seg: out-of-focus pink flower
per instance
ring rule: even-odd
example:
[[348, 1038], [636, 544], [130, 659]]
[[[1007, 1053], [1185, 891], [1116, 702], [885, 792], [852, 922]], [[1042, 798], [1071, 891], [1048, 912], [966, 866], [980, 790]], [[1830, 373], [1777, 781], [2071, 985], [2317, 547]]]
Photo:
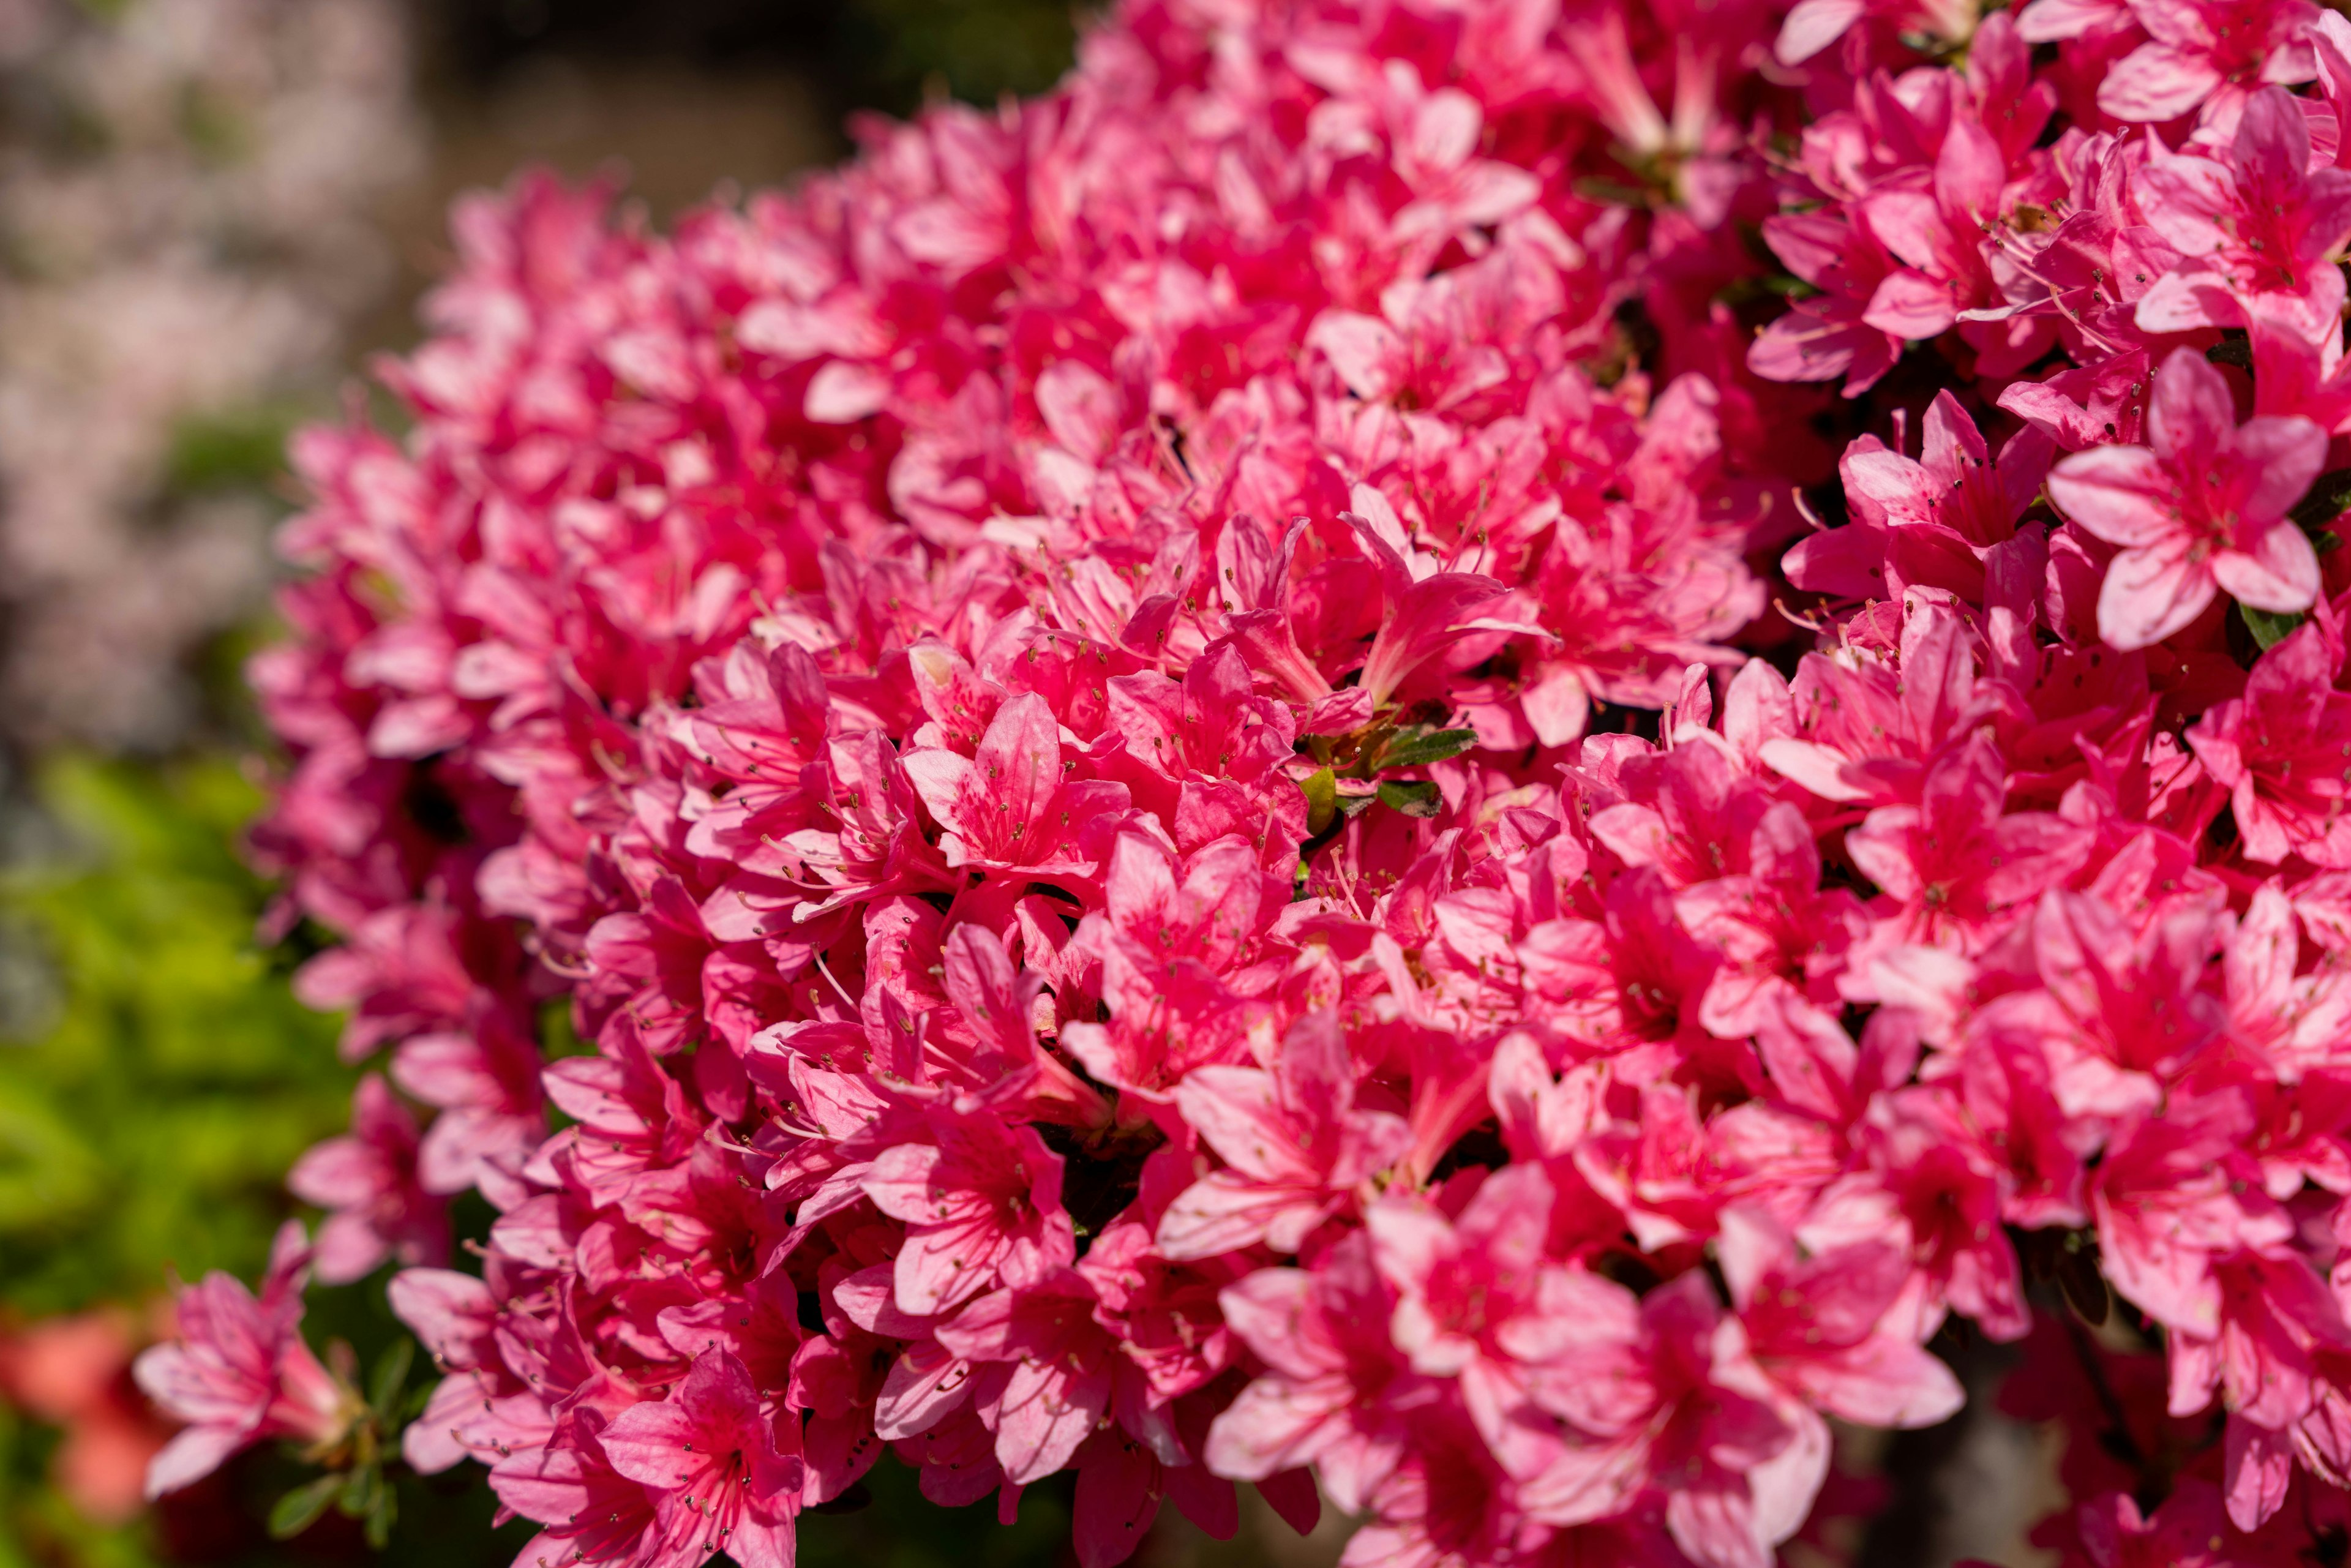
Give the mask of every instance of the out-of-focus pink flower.
[[145, 1487], [150, 1499], [200, 1480], [241, 1449], [271, 1437], [286, 1437], [311, 1446], [330, 1443], [347, 1432], [359, 1408], [357, 1396], [320, 1364], [300, 1333], [302, 1282], [310, 1264], [311, 1249], [300, 1224], [289, 1221], [277, 1236], [258, 1298], [229, 1275], [216, 1272], [183, 1290], [177, 1300], [178, 1340], [142, 1351], [133, 1369], [140, 1386], [164, 1414], [187, 1425], [152, 1458]]
[[129, 1375], [135, 1343], [126, 1313], [104, 1310], [38, 1322], [0, 1341], [0, 1395], [35, 1418], [62, 1427], [65, 1436], [51, 1464], [58, 1490], [87, 1517], [102, 1524], [124, 1522], [141, 1508], [148, 1467], [171, 1433], [140, 1397]]
[[287, 1176], [288, 1189], [301, 1200], [331, 1210], [314, 1241], [312, 1265], [320, 1281], [333, 1285], [362, 1278], [391, 1257], [409, 1265], [437, 1265], [445, 1261], [448, 1245], [444, 1201], [428, 1194], [419, 1183], [417, 1170], [418, 1130], [413, 1117], [378, 1076], [363, 1078], [354, 1096], [350, 1134], [327, 1141], [306, 1153]]

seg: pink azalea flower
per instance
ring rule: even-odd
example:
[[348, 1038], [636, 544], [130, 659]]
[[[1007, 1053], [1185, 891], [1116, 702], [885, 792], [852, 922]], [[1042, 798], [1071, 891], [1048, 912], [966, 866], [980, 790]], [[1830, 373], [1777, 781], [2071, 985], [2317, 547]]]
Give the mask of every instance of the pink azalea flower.
[[[864, 126], [849, 164], [653, 231], [546, 179], [467, 204], [426, 347], [386, 373], [414, 429], [306, 435], [284, 644], [253, 671], [289, 768], [256, 846], [286, 889], [269, 921], [342, 934], [299, 980], [432, 1124], [413, 1130], [380, 1082], [296, 1184], [333, 1208], [318, 1262], [339, 1275], [430, 1244], [422, 1216], [470, 1187], [495, 1208], [479, 1276], [411, 1269], [391, 1289], [444, 1375], [402, 1448], [420, 1471], [477, 1457], [549, 1561], [779, 1561], [799, 1509], [840, 1500], [888, 1448], [952, 1507], [1074, 1473], [1077, 1560], [1113, 1568], [1168, 1503], [1214, 1538], [1237, 1531], [1243, 1479], [1292, 1522], [1361, 1512], [1353, 1567], [1625, 1563], [1765, 1568], [1788, 1542], [1831, 1548], [1867, 1478], [1827, 1479], [1831, 1420], [1894, 1427], [1949, 1417], [1963, 1385], [1925, 1345], [1944, 1330], [2028, 1344], [2006, 1402], [2058, 1426], [2072, 1510], [2040, 1534], [2071, 1562], [2298, 1562], [2333, 1550], [2351, 1462], [2350, 1098], [2339, 954], [2351, 946], [2331, 431], [2351, 420], [2335, 279], [2351, 30], [2298, 1], [2038, 0], [2019, 13], [1828, 0], [1763, 9], [1121, 3], [1043, 98]], [[347, 1396], [307, 1370], [287, 1262], [256, 1301], [207, 1281], [218, 1325], [158, 1362], [197, 1425], [175, 1475], [272, 1431], [324, 1443]], [[2161, 1333], [2127, 1351], [2033, 1316], [2052, 1288], [2093, 1318], [2113, 1290]], [[567, 1008], [583, 1050], [543, 1061], [540, 1027]]]
[[2092, 846], [2086, 831], [2053, 814], [2002, 810], [2005, 793], [1997, 747], [1979, 733], [1938, 758], [1926, 773], [1917, 805], [1880, 806], [1846, 835], [1846, 849], [1856, 865], [1879, 886], [1888, 916], [1876, 926], [1876, 939], [1942, 945], [1980, 944], [1995, 937], [2010, 922], [2025, 915], [2042, 893], [2062, 883], [2090, 856]]
[[2222, 1296], [2212, 1261], [2238, 1251], [2276, 1249], [2291, 1238], [2291, 1223], [2254, 1182], [2249, 1191], [2244, 1156], [2231, 1157], [2232, 1116], [2242, 1118], [2244, 1111], [2223, 1101], [2193, 1107], [2173, 1105], [2162, 1123], [2142, 1123], [2109, 1146], [2091, 1188], [2105, 1273], [2119, 1293], [2170, 1329], [2208, 1338], [2218, 1333]]
[[2250, 5], [2208, 0], [2174, 4], [2140, 0], [2129, 9], [2152, 37], [2109, 71], [2098, 92], [2098, 107], [2117, 119], [2134, 121], [2170, 120], [2210, 102], [2206, 114], [2219, 119], [2255, 90], [2253, 83], [2304, 81], [2315, 73], [2304, 35], [2316, 16], [2316, 8], [2302, 0], [2261, 0]]
[[2049, 476], [2049, 494], [2074, 521], [2122, 551], [2109, 566], [2098, 600], [2098, 632], [2117, 648], [2135, 649], [2163, 641], [2196, 620], [2221, 590], [2253, 608], [2282, 613], [2307, 610], [2318, 590], [2318, 565], [2308, 540], [2285, 517], [2325, 463], [2325, 434], [2300, 418], [2258, 418], [2238, 425], [2226, 382], [2198, 352], [2178, 350], [2157, 371], [2148, 420], [2149, 446], [2097, 447], [2059, 462]]
[[895, 1296], [900, 1310], [917, 1316], [928, 1316], [963, 1301], [999, 1279], [1013, 1286], [1035, 1285], [1074, 1260], [1074, 1242], [1068, 1216], [1060, 1201], [1064, 1164], [1032, 1130], [1008, 1130], [992, 1115], [940, 1111], [931, 1114], [926, 1129], [935, 1142], [901, 1144], [876, 1157], [863, 1184], [877, 1207], [911, 1228], [895, 1266]]
[[2148, 225], [2189, 260], [2158, 278], [2137, 300], [2136, 324], [2152, 333], [2178, 332], [2201, 327], [2251, 325], [2257, 318], [2289, 325], [2303, 339], [2319, 339], [2342, 308], [2346, 289], [2340, 270], [2327, 260], [2351, 235], [2351, 170], [2312, 167], [2310, 130], [2299, 99], [2278, 87], [2253, 94], [2231, 140], [2217, 157], [2163, 153], [2153, 155], [2137, 175], [2137, 197]]
[[1918, 30], [1955, 41], [1964, 39], [1976, 25], [1975, 9], [1964, 4], [1917, 5], [1903, 0], [1896, 4], [1871, 4], [1866, 0], [1801, 0], [1784, 21], [1774, 49], [1781, 62], [1790, 65], [1801, 64], [1835, 43], [1849, 28], [1867, 17], [1898, 27]]
[[334, 1285], [362, 1278], [390, 1257], [408, 1264], [437, 1265], [446, 1259], [448, 1241], [444, 1205], [420, 1186], [417, 1166], [419, 1135], [414, 1118], [393, 1096], [379, 1076], [363, 1078], [354, 1098], [351, 1135], [326, 1141], [307, 1153], [287, 1175], [287, 1188], [300, 1200], [334, 1211], [321, 1227], [313, 1247], [312, 1266], [321, 1281]]
[[995, 1436], [995, 1456], [1008, 1483], [1022, 1486], [1064, 1468], [1097, 1427], [1111, 1418], [1120, 1370], [1112, 1340], [1093, 1318], [1094, 1292], [1084, 1278], [1066, 1270], [1027, 1285], [1011, 1287], [980, 1298], [937, 1329], [942, 1349], [979, 1369], [972, 1375], [971, 1400], [980, 1420]]
[[2351, 721], [2351, 695], [2334, 689], [2340, 661], [2339, 636], [2327, 623], [2315, 622], [2300, 627], [2264, 653], [2255, 665], [2242, 696], [2215, 706], [2188, 732], [2189, 742], [2220, 784], [2230, 789], [2233, 814], [2247, 858], [2272, 865], [2295, 854], [2318, 866], [2351, 868], [2351, 817], [2346, 817], [2339, 747]]
[[1204, 1456], [1212, 1470], [1238, 1479], [1259, 1480], [1311, 1464], [1337, 1507], [1348, 1511], [1360, 1511], [1401, 1460], [1410, 1428], [1407, 1413], [1430, 1396], [1389, 1338], [1394, 1295], [1373, 1263], [1369, 1245], [1359, 1232], [1327, 1253], [1313, 1269], [1260, 1270], [1225, 1290], [1220, 1299], [1227, 1320], [1266, 1367], [1211, 1427]]
[[187, 1425], [152, 1459], [146, 1490], [150, 1499], [190, 1486], [248, 1446], [277, 1437], [310, 1445], [329, 1444], [345, 1434], [359, 1411], [358, 1396], [321, 1365], [300, 1334], [302, 1281], [310, 1261], [310, 1248], [299, 1224], [289, 1221], [277, 1236], [258, 1298], [228, 1275], [215, 1272], [181, 1292], [176, 1304], [178, 1340], [142, 1351], [133, 1368], [140, 1385], [165, 1414]]
[[1854, 520], [1845, 527], [1802, 538], [1784, 557], [1792, 582], [1802, 588], [1855, 599], [1900, 593], [1912, 584], [1946, 590], [1971, 602], [1983, 599], [1983, 561], [1991, 548], [2014, 537], [2018, 519], [2038, 493], [2051, 455], [2049, 444], [2033, 434], [2011, 438], [1994, 463], [1981, 433], [1947, 392], [1939, 393], [1924, 418], [1923, 453], [1915, 460], [1887, 449], [1872, 436], [1860, 438], [1839, 462]]
[[1261, 1241], [1280, 1252], [1297, 1252], [1316, 1226], [1343, 1207], [1353, 1188], [1380, 1173], [1405, 1151], [1410, 1133], [1403, 1119], [1383, 1112], [1354, 1110], [1357, 1071], [1344, 1036], [1331, 1014], [1317, 1014], [1292, 1026], [1270, 1071], [1208, 1065], [1195, 1070], [1176, 1090], [1176, 1108], [1230, 1168], [1212, 1173], [1176, 1198], [1159, 1223], [1157, 1245], [1167, 1257], [1181, 1260], [1238, 1251]]
[[1739, 1321], [1723, 1313], [1703, 1275], [1688, 1274], [1634, 1304], [1629, 1301], [1590, 1318], [1583, 1340], [1552, 1360], [1536, 1391], [1536, 1400], [1585, 1437], [1522, 1489], [1522, 1503], [1536, 1519], [1561, 1525], [1609, 1517], [1647, 1485], [1670, 1475], [1665, 1518], [1676, 1545], [1706, 1568], [1766, 1568], [1775, 1545], [1800, 1523], [1823, 1473], [1827, 1449], [1791, 1426], [1773, 1385], [1755, 1364]]
[[1845, 396], [1858, 397], [1883, 378], [1900, 356], [1901, 333], [1868, 320], [1877, 295], [1899, 266], [1890, 249], [1871, 225], [1865, 211], [1840, 215], [1826, 212], [1775, 215], [1766, 220], [1764, 234], [1772, 249], [1797, 277], [1821, 290], [1771, 324], [1752, 343], [1745, 362], [1758, 376], [1779, 382], [1844, 381]]
[[1959, 1410], [1965, 1395], [1949, 1367], [1909, 1338], [1889, 1330], [1886, 1321], [1909, 1281], [1909, 1261], [1890, 1243], [1867, 1241], [1821, 1255], [1800, 1257], [1793, 1238], [1764, 1211], [1740, 1208], [1725, 1211], [1720, 1244], [1725, 1276], [1758, 1365], [1828, 1414], [1869, 1427], [1932, 1427]]
[[605, 1425], [596, 1439], [613, 1472], [641, 1485], [653, 1501], [651, 1566], [684, 1568], [722, 1550], [746, 1568], [789, 1568], [795, 1556], [792, 1526], [800, 1490], [797, 1422], [778, 1420], [762, 1407], [742, 1364], [723, 1349], [702, 1353], [666, 1399], [634, 1404]]

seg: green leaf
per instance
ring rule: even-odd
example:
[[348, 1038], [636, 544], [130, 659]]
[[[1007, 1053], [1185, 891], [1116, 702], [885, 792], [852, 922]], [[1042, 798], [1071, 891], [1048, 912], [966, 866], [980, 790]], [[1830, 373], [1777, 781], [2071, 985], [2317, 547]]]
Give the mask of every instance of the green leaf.
[[1424, 767], [1461, 754], [1476, 744], [1476, 731], [1467, 728], [1429, 731], [1392, 740], [1383, 752], [1378, 764], [1380, 769]]
[[389, 1346], [378, 1359], [370, 1385], [370, 1404], [388, 1421], [393, 1418], [395, 1405], [406, 1383], [413, 1360], [414, 1342], [403, 1336]]
[[373, 1507], [368, 1511], [364, 1525], [364, 1537], [371, 1549], [381, 1552], [389, 1543], [392, 1526], [397, 1517], [397, 1494], [392, 1487], [382, 1486], [379, 1490]]
[[2236, 608], [2261, 649], [2266, 651], [2301, 626], [2307, 618], [2304, 612], [2276, 613], [2256, 609], [2240, 602]]
[[1337, 799], [1335, 773], [1326, 766], [1300, 784], [1309, 807], [1308, 828], [1309, 837], [1318, 837], [1329, 829], [1336, 817]]
[[334, 1500], [345, 1479], [341, 1475], [327, 1475], [283, 1495], [271, 1509], [267, 1527], [274, 1539], [287, 1540], [298, 1535], [314, 1524]]
[[1418, 818], [1432, 818], [1437, 814], [1443, 805], [1437, 786], [1429, 781], [1382, 781], [1377, 797], [1382, 802], [1408, 816]]
[[348, 1518], [361, 1518], [368, 1511], [372, 1495], [380, 1487], [380, 1474], [375, 1466], [369, 1464], [355, 1468], [344, 1477], [340, 1495], [337, 1501], [338, 1510]]
[[166, 484], [174, 494], [193, 494], [228, 488], [250, 488], [266, 484], [285, 473], [287, 440], [297, 422], [297, 411], [280, 407], [254, 407], [218, 414], [183, 416], [174, 428], [167, 457]]

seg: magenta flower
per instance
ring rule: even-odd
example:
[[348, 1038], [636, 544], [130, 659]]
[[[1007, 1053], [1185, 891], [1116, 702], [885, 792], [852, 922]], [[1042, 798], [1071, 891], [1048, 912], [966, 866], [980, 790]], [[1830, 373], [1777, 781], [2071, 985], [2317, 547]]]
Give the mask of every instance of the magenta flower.
[[1724, 1214], [1721, 1252], [1725, 1275], [1757, 1364], [1771, 1376], [1829, 1415], [1871, 1427], [1912, 1427], [1937, 1425], [1962, 1407], [1965, 1395], [1947, 1364], [1888, 1325], [1909, 1279], [1907, 1261], [1887, 1241], [1869, 1241], [1813, 1256], [1801, 1256], [1794, 1239], [1766, 1212], [1731, 1209]]
[[615, 1416], [596, 1437], [611, 1471], [638, 1483], [653, 1501], [648, 1568], [686, 1568], [722, 1550], [745, 1568], [789, 1568], [795, 1556], [792, 1529], [800, 1490], [797, 1422], [779, 1421], [761, 1406], [741, 1363], [724, 1350], [710, 1350], [696, 1357], [684, 1379], [664, 1401], [637, 1403]]
[[1311, 1270], [1263, 1270], [1227, 1288], [1220, 1301], [1228, 1321], [1268, 1368], [1216, 1419], [1204, 1455], [1212, 1470], [1258, 1481], [1311, 1464], [1340, 1509], [1358, 1511], [1395, 1470], [1408, 1441], [1408, 1412], [1430, 1395], [1393, 1344], [1388, 1331], [1395, 1297], [1373, 1264], [1369, 1245], [1359, 1235], [1335, 1248]]
[[2340, 744], [2351, 723], [2351, 695], [2335, 689], [2341, 661], [2339, 631], [2323, 622], [2303, 626], [2266, 652], [2255, 665], [2241, 695], [2210, 709], [2188, 734], [2189, 742], [2217, 782], [2230, 790], [2234, 818], [2248, 858], [2272, 865], [2295, 854], [2318, 866], [2351, 868], [2351, 820], [2345, 806], [2351, 786], [2342, 776]]
[[980, 1369], [971, 1375], [970, 1399], [982, 1423], [995, 1435], [994, 1453], [1007, 1480], [1017, 1487], [1064, 1469], [1096, 1427], [1110, 1419], [1117, 1375], [1113, 1342], [1092, 1317], [1093, 1291], [1080, 1276], [1065, 1271], [984, 1296], [939, 1329], [942, 1349]]
[[2098, 634], [2125, 651], [2158, 643], [2187, 627], [2224, 591], [2252, 608], [2280, 613], [2307, 610], [2319, 590], [2318, 564], [2309, 541], [2286, 516], [2325, 462], [2326, 434], [2305, 419], [2264, 417], [2238, 424], [2226, 381], [2199, 352], [2176, 350], [2157, 371], [2147, 423], [2149, 446], [2102, 446], [2065, 458], [2049, 474], [2049, 494], [2069, 518], [2121, 551], [2109, 566], [2096, 602]]
[[1170, 1259], [1191, 1259], [1238, 1251], [1261, 1241], [1280, 1252], [1297, 1252], [1316, 1226], [1341, 1209], [1357, 1186], [1385, 1169], [1404, 1152], [1410, 1132], [1403, 1120], [1390, 1113], [1353, 1109], [1356, 1073], [1345, 1038], [1330, 1014], [1316, 1014], [1292, 1027], [1270, 1070], [1206, 1065], [1189, 1074], [1176, 1091], [1176, 1108], [1230, 1168], [1210, 1174], [1175, 1199], [1158, 1225], [1157, 1246]]
[[2311, 131], [2300, 100], [2282, 89], [2268, 88], [2252, 96], [2231, 140], [2216, 158], [2182, 153], [2153, 156], [2137, 175], [2137, 199], [2150, 226], [2189, 260], [2156, 280], [2138, 298], [2135, 319], [2141, 329], [2164, 334], [2207, 327], [2252, 326], [2257, 319], [2290, 326], [2300, 340], [2318, 340], [2343, 308], [2346, 283], [2330, 258], [2351, 236], [2351, 170], [2312, 166]]
[[[2206, 105], [2206, 116], [2226, 121], [2249, 95], [2259, 96], [2254, 84], [2306, 81], [2315, 73], [2305, 35], [2319, 13], [2304, 0], [2257, 0], [2252, 4], [2231, 4], [2225, 0], [2133, 0], [2128, 10], [2152, 37], [2109, 70], [2097, 92], [2098, 107], [2116, 119], [2133, 121], [2167, 121]], [[2054, 38], [2064, 33], [2044, 29], [2037, 36]]]
[[1060, 1201], [1064, 1165], [1030, 1129], [1008, 1130], [992, 1115], [934, 1112], [925, 1129], [935, 1142], [901, 1144], [877, 1156], [863, 1181], [866, 1191], [882, 1212], [908, 1224], [907, 1239], [895, 1265], [895, 1299], [900, 1311], [926, 1317], [963, 1301], [998, 1277], [1014, 1285], [1034, 1285], [1075, 1259], [1071, 1222]]
[[186, 1424], [149, 1465], [146, 1492], [151, 1499], [185, 1487], [207, 1476], [240, 1450], [276, 1437], [312, 1446], [329, 1444], [346, 1433], [360, 1410], [358, 1396], [320, 1364], [300, 1334], [302, 1282], [312, 1253], [299, 1223], [289, 1221], [277, 1236], [258, 1298], [230, 1276], [216, 1272], [181, 1291], [176, 1305], [178, 1339], [143, 1351], [133, 1367], [140, 1386], [167, 1416]]
[[362, 1278], [390, 1257], [407, 1264], [439, 1265], [449, 1250], [445, 1205], [421, 1186], [418, 1170], [419, 1133], [413, 1116], [395, 1099], [379, 1076], [363, 1078], [354, 1098], [350, 1135], [329, 1140], [307, 1152], [287, 1175], [287, 1187], [298, 1199], [332, 1210], [313, 1244], [312, 1264], [320, 1281], [334, 1285]]

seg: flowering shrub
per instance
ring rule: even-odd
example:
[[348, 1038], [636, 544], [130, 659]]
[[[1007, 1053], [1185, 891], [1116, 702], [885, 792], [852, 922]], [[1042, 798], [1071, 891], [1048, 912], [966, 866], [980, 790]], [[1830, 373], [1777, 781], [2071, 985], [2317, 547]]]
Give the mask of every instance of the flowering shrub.
[[[295, 1185], [332, 1214], [316, 1241], [148, 1364], [148, 1385], [190, 1424], [158, 1486], [272, 1430], [327, 1450], [368, 1406], [300, 1347], [296, 1272], [349, 1281], [397, 1259], [391, 1300], [444, 1373], [402, 1451], [423, 1471], [480, 1461], [505, 1506], [544, 1528], [523, 1563], [789, 1563], [799, 1511], [841, 1498], [888, 1448], [952, 1504], [1076, 1470], [1075, 1547], [1090, 1568], [1125, 1558], [1164, 1502], [1228, 1534], [1243, 1481], [1302, 1528], [1329, 1502], [1365, 1516], [1350, 1563], [1763, 1563], [1808, 1522], [1841, 1422], [1917, 1427], [1964, 1402], [1938, 1342], [2022, 1341], [2019, 1413], [2064, 1423], [2071, 1507], [2043, 1529], [2072, 1563], [2287, 1563], [2345, 1539], [2351, 1360], [2336, 1239], [2351, 1227], [2351, 694], [2345, 685], [2343, 272], [2351, 25], [2297, 0], [2037, 0], [2015, 13], [1882, 0], [1722, 5], [1129, 0], [1048, 98], [870, 127], [851, 167], [654, 234], [541, 178], [465, 204], [429, 344], [386, 372], [415, 430], [314, 429], [296, 447], [315, 503], [287, 532], [293, 635], [252, 671], [294, 764], [258, 839], [298, 911], [342, 935], [297, 981], [386, 1072]], [[442, 1206], [475, 1189], [498, 1211], [476, 1273], [453, 1270]], [[541, 1019], [565, 1010], [587, 1051], [542, 1061]]]

